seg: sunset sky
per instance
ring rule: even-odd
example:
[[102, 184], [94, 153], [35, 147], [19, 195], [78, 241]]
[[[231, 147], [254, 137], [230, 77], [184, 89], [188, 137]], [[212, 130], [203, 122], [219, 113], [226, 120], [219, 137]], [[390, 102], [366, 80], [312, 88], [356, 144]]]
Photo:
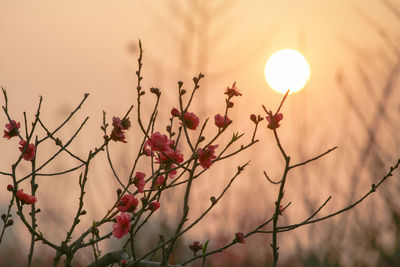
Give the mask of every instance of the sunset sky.
[[[22, 122], [24, 110], [33, 118], [40, 94], [44, 98], [42, 117], [52, 127], [56, 126], [88, 92], [90, 96], [80, 115], [63, 134], [69, 137], [85, 116], [91, 116], [86, 133], [71, 147], [83, 152], [102, 141], [102, 134], [99, 129], [104, 109], [110, 119], [113, 115], [123, 116], [130, 105], [136, 103], [136, 75], [139, 38], [143, 46], [143, 88], [158, 87], [162, 92], [158, 130], [163, 132], [171, 108], [176, 104], [177, 81], [182, 80], [188, 89], [192, 89], [192, 77], [201, 72], [205, 74], [197, 101], [192, 109], [204, 120], [221, 111], [225, 105], [223, 91], [235, 81], [243, 96], [236, 100], [231, 117], [234, 122], [231, 131], [246, 132], [250, 125], [249, 114], [263, 114], [262, 105], [275, 111], [283, 96], [272, 90], [265, 81], [264, 68], [267, 58], [280, 49], [297, 49], [307, 58], [312, 74], [305, 88], [289, 96], [282, 110], [284, 117], [280, 133], [285, 145], [297, 162], [316, 155], [334, 146], [340, 149], [306, 171], [295, 173], [308, 181], [293, 179], [294, 188], [288, 190], [288, 195], [294, 200], [293, 209], [288, 211], [292, 224], [308, 210], [306, 206], [295, 202], [308, 193], [317, 204], [338, 189], [335, 205], [341, 205], [359, 191], [370, 187], [369, 183], [348, 191], [353, 166], [359, 166], [363, 144], [368, 143], [368, 133], [354, 110], [349, 104], [351, 98], [371, 126], [379, 100], [385, 101], [387, 120], [374, 138], [384, 151], [379, 155], [384, 161], [384, 169], [394, 162], [400, 143], [392, 138], [399, 128], [399, 87], [394, 79], [391, 85], [397, 90], [386, 99], [381, 96], [392, 67], [398, 61], [398, 53], [390, 47], [400, 41], [399, 21], [388, 5], [391, 1], [308, 0], [252, 1], [149, 0], [143, 1], [0, 1], [0, 85], [8, 90], [10, 111]], [[265, 184], [259, 191], [268, 189], [266, 209], [271, 208], [276, 192], [264, 180], [262, 171], [266, 169], [274, 176], [281, 175], [281, 169], [274, 167], [281, 162], [271, 134], [264, 123], [259, 135], [262, 143], [237, 161], [251, 157], [254, 163], [244, 179], [256, 179]], [[8, 153], [0, 153], [0, 168], [7, 169], [13, 160]], [[234, 193], [226, 198], [231, 201], [226, 210], [235, 214], [239, 212]], [[108, 198], [115, 197], [115, 191], [106, 194], [108, 183], [92, 183], [91, 191], [98, 185]], [[254, 187], [251, 182], [242, 185], [232, 191], [241, 194]], [[123, 166], [124, 150], [118, 146], [115, 153], [119, 166]], [[0, 144], [14, 156], [18, 154], [14, 144]], [[3, 190], [8, 182], [0, 179], [0, 200], [5, 204]], [[99, 212], [103, 209], [96, 204], [100, 197], [96, 196], [89, 206]], [[128, 134], [128, 145], [136, 146], [134, 132]], [[219, 176], [226, 169], [221, 165], [211, 176]], [[100, 163], [94, 172], [98, 177], [103, 171]], [[371, 177], [370, 172], [363, 170], [359, 177]], [[56, 195], [63, 190], [62, 184], [51, 193]], [[370, 91], [366, 90], [366, 76], [370, 82]], [[2, 126], [8, 122], [3, 115], [0, 120]], [[256, 202], [261, 193], [249, 199]], [[294, 242], [288, 241], [288, 247], [295, 248]], [[351, 97], [342, 92], [345, 86]], [[144, 105], [149, 111], [151, 100]], [[360, 75], [360, 69], [364, 70], [365, 78]]]

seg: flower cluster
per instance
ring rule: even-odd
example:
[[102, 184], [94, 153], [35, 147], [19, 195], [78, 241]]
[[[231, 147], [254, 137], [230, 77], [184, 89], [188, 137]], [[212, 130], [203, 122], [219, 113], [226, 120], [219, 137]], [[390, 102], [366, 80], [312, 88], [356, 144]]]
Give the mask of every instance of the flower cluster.
[[171, 115], [174, 117], [179, 117], [181, 121], [182, 126], [183, 125], [187, 128], [191, 130], [196, 130], [199, 124], [199, 118], [192, 112], [185, 111], [182, 116], [177, 108], [173, 108], [171, 111]]
[[18, 189], [16, 193], [16, 198], [22, 202], [22, 204], [26, 204], [30, 205], [36, 203], [37, 199], [37, 198], [31, 195], [29, 195], [23, 192], [23, 189]]
[[138, 199], [136, 199], [134, 195], [124, 195], [120, 200], [118, 204], [118, 210], [122, 212], [132, 212], [135, 210], [139, 203]]
[[13, 137], [18, 135], [18, 130], [20, 127], [20, 122], [17, 123], [15, 120], [11, 120], [10, 123], [9, 123], [4, 126], [8, 129], [6, 130], [4, 130], [4, 134], [3, 138], [5, 138], [9, 139]]
[[128, 130], [131, 125], [129, 118], [125, 118], [121, 120], [119, 117], [117, 117], [113, 116], [113, 122], [112, 124], [114, 128], [113, 129], [110, 136], [111, 140], [115, 141], [119, 141], [124, 143], [128, 142], [125, 139], [125, 131]]
[[[153, 151], [159, 152], [156, 160], [156, 162], [162, 165], [165, 170], [169, 171], [169, 176], [172, 177], [177, 173], [176, 169], [176, 163], [181, 164], [184, 160], [183, 154], [174, 146], [174, 141], [170, 140], [167, 136], [162, 134], [158, 132], [154, 132], [151, 136], [144, 144], [144, 149], [147, 155], [153, 155]], [[150, 147], [150, 150], [147, 148]]]
[[199, 149], [197, 155], [198, 153], [198, 159], [200, 163], [200, 164], [204, 169], [209, 168], [212, 164], [212, 160], [216, 158], [215, 153], [215, 149], [219, 146], [217, 145], [210, 145], [205, 149]]
[[19, 150], [22, 152], [25, 150], [23, 157], [26, 161], [30, 161], [34, 158], [35, 154], [35, 145], [33, 144], [28, 144], [27, 146], [27, 142], [24, 140], [20, 140], [19, 144], [20, 144]]
[[266, 118], [268, 122], [268, 128], [273, 130], [279, 127], [280, 127], [280, 122], [283, 118], [283, 114], [281, 113], [280, 113], [273, 115], [271, 114], [266, 117]]
[[225, 94], [228, 95], [229, 98], [231, 98], [235, 96], [242, 96], [242, 95], [238, 90], [236, 86], [236, 82], [234, 82], [232, 86], [233, 87], [229, 87], [229, 85], [226, 90]]
[[116, 222], [117, 223], [113, 224], [113, 234], [116, 238], [120, 239], [129, 232], [130, 228], [130, 220], [131, 218], [129, 214], [122, 212], [121, 215], [116, 217]]
[[233, 122], [228, 118], [227, 114], [226, 116], [219, 115], [221, 114], [216, 114], [214, 118], [215, 122], [215, 125], [219, 128], [225, 128], [231, 124]]

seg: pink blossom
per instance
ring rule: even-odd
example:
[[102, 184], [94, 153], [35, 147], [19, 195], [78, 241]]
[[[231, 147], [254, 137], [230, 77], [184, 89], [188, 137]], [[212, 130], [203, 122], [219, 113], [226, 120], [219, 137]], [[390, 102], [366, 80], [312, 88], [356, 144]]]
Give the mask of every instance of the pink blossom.
[[162, 134], [158, 132], [156, 132], [151, 135], [151, 137], [145, 143], [144, 148], [146, 152], [146, 150], [148, 146], [151, 148], [151, 151], [156, 151], [163, 152], [169, 149], [170, 149], [170, 145], [173, 144], [173, 141], [169, 140], [167, 136]]
[[131, 219], [129, 214], [122, 212], [121, 215], [116, 217], [117, 222], [113, 224], [113, 234], [115, 238], [121, 239], [124, 235], [128, 233], [130, 228], [130, 219]]
[[[24, 155], [23, 153], [23, 158], [28, 161], [30, 161], [34, 158], [35, 154], [35, 145], [33, 144], [29, 144], [25, 151]], [[24, 151], [25, 145], [26, 147], [27, 142], [23, 140], [20, 140], [19, 145], [20, 143], [20, 147], [19, 148], [21, 152]]]
[[236, 82], [234, 82], [231, 88], [229, 87], [227, 87], [225, 94], [229, 96], [229, 97], [238, 96], [242, 96], [242, 95], [238, 90], [236, 86]]
[[154, 212], [155, 211], [160, 207], [160, 203], [156, 201], [152, 202], [149, 204], [149, 209]]
[[124, 195], [120, 200], [118, 204], [118, 210], [122, 212], [133, 212], [136, 208], [137, 207], [139, 202], [134, 196], [135, 195]]
[[209, 168], [212, 164], [212, 160], [216, 158], [215, 154], [214, 156], [215, 150], [218, 146], [219, 145], [209, 145], [205, 150], [201, 149], [198, 150], [198, 157], [200, 164], [204, 169]]
[[157, 160], [157, 163], [167, 164], [170, 163], [170, 164], [174, 162], [181, 163], [184, 161], [183, 155], [178, 149], [174, 149], [170, 148], [169, 149], [163, 152], [161, 152]]
[[34, 204], [37, 200], [37, 198], [33, 196], [27, 194], [23, 192], [23, 189], [18, 189], [16, 193], [16, 197], [23, 203], [21, 204], [29, 204], [27, 205]]
[[18, 130], [20, 127], [20, 123], [18, 122], [17, 124], [15, 120], [10, 120], [12, 121], [4, 126], [8, 129], [6, 130], [4, 130], [4, 134], [3, 138], [5, 138], [9, 139], [13, 137], [18, 135]]
[[119, 141], [124, 143], [128, 142], [125, 139], [125, 130], [127, 130], [130, 126], [131, 125], [129, 119], [129, 118], [124, 119], [121, 121], [122, 120], [118, 117], [113, 116], [113, 122], [112, 124], [114, 127], [112, 131], [110, 136], [111, 140], [115, 141]]
[[283, 114], [282, 113], [278, 113], [278, 114], [270, 116], [269, 114], [266, 118], [268, 122], [268, 128], [273, 130], [273, 129], [280, 127], [280, 122], [283, 118]]
[[180, 115], [180, 113], [178, 109], [174, 107], [171, 111], [171, 115], [174, 117], [179, 117]]
[[199, 119], [194, 113], [190, 112], [185, 112], [183, 117], [182, 120], [183, 125], [187, 127], [188, 129], [195, 130], [197, 127], [199, 123]]
[[161, 176], [158, 176], [154, 184], [154, 187], [157, 188], [163, 185], [165, 178], [163, 175], [159, 175]]
[[222, 115], [218, 114], [217, 115], [216, 114], [214, 118], [215, 120], [215, 125], [219, 128], [224, 128], [228, 126], [232, 121], [228, 118], [228, 116], [223, 117]]
[[145, 174], [140, 172], [136, 172], [136, 174], [133, 181], [134, 185], [137, 187], [138, 191], [138, 192], [142, 193], [144, 192], [145, 182], [146, 184], [145, 178]]
[[240, 232], [238, 232], [235, 234], [236, 238], [236, 239], [238, 242], [243, 244], [246, 243], [244, 239], [244, 234]]

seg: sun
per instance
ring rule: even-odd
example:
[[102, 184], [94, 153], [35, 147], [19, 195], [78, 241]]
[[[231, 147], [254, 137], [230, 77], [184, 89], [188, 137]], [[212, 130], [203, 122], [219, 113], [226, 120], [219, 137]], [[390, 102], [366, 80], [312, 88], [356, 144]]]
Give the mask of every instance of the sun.
[[270, 87], [276, 91], [283, 94], [290, 90], [291, 93], [296, 92], [302, 89], [306, 84], [310, 76], [310, 68], [308, 63], [305, 57], [299, 52], [295, 50], [291, 49], [284, 49], [276, 52], [268, 59], [265, 66], [264, 73], [266, 80]]

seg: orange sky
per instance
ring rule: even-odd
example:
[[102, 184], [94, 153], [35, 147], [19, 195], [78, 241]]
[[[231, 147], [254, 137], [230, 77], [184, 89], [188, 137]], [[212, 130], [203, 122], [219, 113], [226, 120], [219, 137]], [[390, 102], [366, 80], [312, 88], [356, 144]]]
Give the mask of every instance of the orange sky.
[[[176, 90], [176, 82], [181, 79], [190, 87], [192, 77], [201, 71], [207, 75], [201, 88], [206, 96], [193, 108], [198, 113], [204, 112], [211, 117], [224, 106], [223, 91], [225, 87], [236, 81], [243, 95], [237, 102], [233, 116], [238, 124], [235, 129], [245, 132], [249, 124], [248, 117], [250, 113], [262, 114], [261, 103], [273, 110], [277, 107], [282, 96], [268, 88], [264, 78], [264, 65], [268, 57], [277, 50], [285, 48], [296, 48], [305, 55], [311, 67], [311, 78], [306, 88], [298, 94], [291, 95], [284, 107], [285, 120], [281, 136], [286, 139], [287, 146], [296, 156], [315, 155], [337, 144], [341, 149], [340, 153], [320, 165], [328, 167], [344, 154], [355, 151], [343, 137], [344, 133], [352, 134], [362, 141], [366, 133], [358, 133], [349, 120], [353, 117], [347, 114], [346, 104], [335, 80], [338, 69], [349, 76], [354, 89], [361, 84], [356, 75], [356, 64], [369, 64], [371, 72], [380, 69], [385, 65], [379, 55], [385, 44], [368, 21], [365, 15], [378, 22], [389, 32], [395, 28], [393, 15], [378, 1], [321, 0], [243, 1], [204, 1], [77, 1], [60, 2], [50, 1], [0, 1], [0, 85], [7, 88], [12, 112], [22, 120], [22, 110], [33, 114], [39, 95], [44, 96], [43, 115], [50, 125], [56, 125], [55, 121], [69, 113], [69, 109], [79, 102], [86, 91], [91, 95], [79, 118], [91, 116], [88, 128], [98, 137], [88, 139], [82, 138], [76, 149], [84, 149], [98, 143], [101, 138], [100, 128], [102, 110], [106, 110], [110, 117], [114, 114], [124, 114], [134, 100], [135, 94], [137, 55], [137, 41], [141, 38], [144, 49], [143, 87], [160, 87], [165, 97], [162, 107], [169, 112]], [[271, 138], [267, 136], [264, 145], [256, 148], [254, 154], [268, 160], [265, 166], [271, 168], [271, 174], [280, 174], [273, 168], [275, 164]], [[8, 156], [1, 152], [0, 161], [5, 162], [10, 160]], [[362, 101], [367, 107], [370, 97], [363, 95]], [[383, 74], [378, 76], [374, 82], [384, 81]], [[363, 52], [361, 56], [352, 51], [354, 47]], [[265, 129], [261, 129], [260, 137], [269, 134]], [[160, 113], [160, 118], [165, 119], [170, 115]], [[336, 168], [339, 174], [345, 173], [345, 169]], [[0, 123], [5, 125], [6, 119], [2, 115]], [[368, 114], [372, 111], [366, 108], [364, 112]], [[79, 119], [71, 125], [78, 126]], [[320, 175], [316, 170], [312, 177]], [[257, 175], [262, 175], [258, 168]]]

